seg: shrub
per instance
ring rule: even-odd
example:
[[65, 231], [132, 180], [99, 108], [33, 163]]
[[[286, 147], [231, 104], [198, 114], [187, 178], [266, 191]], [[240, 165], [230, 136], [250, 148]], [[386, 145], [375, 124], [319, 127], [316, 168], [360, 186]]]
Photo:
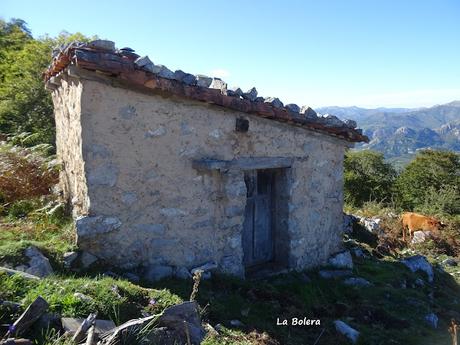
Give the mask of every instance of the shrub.
[[[44, 142], [51, 144], [54, 142], [54, 119], [52, 115], [53, 109], [50, 95], [44, 87], [41, 74], [50, 62], [53, 42], [48, 39], [34, 40], [24, 23], [6, 23], [0, 20], [0, 34], [5, 38], [0, 44], [4, 57], [0, 61], [0, 78], [2, 82], [0, 89], [0, 131], [4, 133], [18, 133], [26, 131], [34, 134], [34, 138], [30, 138], [31, 141]], [[12, 40], [13, 45], [4, 43]]]
[[460, 214], [460, 190], [457, 186], [449, 185], [442, 185], [439, 190], [432, 186], [429, 187], [425, 194], [425, 199], [423, 204], [415, 207], [415, 210], [422, 213], [427, 214], [439, 216], [450, 214], [448, 215]]
[[441, 213], [454, 214], [458, 213], [460, 206], [458, 202], [459, 198], [458, 193], [460, 189], [460, 155], [456, 153], [447, 151], [425, 150], [417, 154], [414, 160], [410, 162], [396, 180], [396, 185], [398, 193], [398, 201], [404, 209], [415, 209], [424, 210], [431, 214], [437, 214]]
[[[58, 182], [58, 171], [55, 165], [51, 163], [50, 159], [42, 156], [38, 153], [33, 151], [33, 149], [23, 149], [4, 145], [0, 150], [0, 201], [4, 204], [12, 204], [17, 201], [35, 198], [44, 195], [50, 194], [52, 186]], [[19, 210], [20, 208], [24, 209], [25, 204], [14, 205]]]
[[361, 207], [366, 201], [389, 202], [391, 201], [393, 183], [396, 176], [396, 172], [391, 164], [385, 163], [383, 154], [368, 150], [356, 152], [350, 151], [346, 153], [344, 164], [344, 193], [346, 203], [356, 207]]
[[61, 32], [57, 37], [53, 38], [46, 36], [35, 39], [24, 21], [19, 19], [11, 19], [8, 23], [0, 18], [0, 132], [10, 135], [26, 132], [29, 134], [16, 145], [23, 145], [29, 147], [40, 143], [55, 144], [55, 124], [53, 115], [53, 106], [50, 93], [45, 89], [42, 74], [52, 60], [53, 47], [59, 47], [74, 40], [81, 41], [88, 41], [97, 37], [88, 38], [80, 33], [71, 34], [66, 32]]
[[11, 217], [16, 218], [21, 218], [25, 217], [30, 213], [37, 207], [37, 203], [32, 200], [18, 200], [11, 205], [8, 210], [8, 213]]

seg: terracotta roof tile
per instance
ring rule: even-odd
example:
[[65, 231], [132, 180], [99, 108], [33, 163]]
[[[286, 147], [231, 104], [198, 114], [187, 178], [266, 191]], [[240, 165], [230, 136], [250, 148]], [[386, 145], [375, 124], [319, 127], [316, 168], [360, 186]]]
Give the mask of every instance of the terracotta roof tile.
[[285, 105], [277, 98], [271, 97], [267, 98], [257, 97], [257, 90], [253, 88], [245, 93], [238, 89], [227, 90], [227, 83], [217, 78], [211, 78], [201, 75], [195, 76], [180, 70], [173, 72], [162, 65], [155, 65], [146, 57], [139, 57], [131, 48], [123, 48], [117, 51], [112, 41], [97, 40], [89, 43], [74, 42], [56, 51], [52, 63], [44, 74], [46, 81], [66, 69], [70, 64], [86, 70], [103, 72], [138, 87], [157, 90], [174, 95], [221, 106], [238, 111], [256, 115], [262, 117], [303, 127], [343, 139], [350, 142], [368, 142], [368, 138], [359, 129], [353, 128], [357, 125], [354, 121], [344, 122], [333, 116], [319, 117], [313, 109], [304, 106], [300, 111], [298, 106], [294, 104]]

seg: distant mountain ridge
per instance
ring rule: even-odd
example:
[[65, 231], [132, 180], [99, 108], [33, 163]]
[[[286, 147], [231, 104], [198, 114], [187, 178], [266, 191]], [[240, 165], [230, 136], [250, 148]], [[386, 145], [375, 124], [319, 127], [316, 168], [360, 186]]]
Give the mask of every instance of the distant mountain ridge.
[[335, 106], [319, 108], [315, 110], [321, 114], [331, 114], [343, 119], [351, 119], [357, 121], [358, 125], [370, 139], [370, 143], [358, 145], [357, 149], [372, 149], [384, 153], [386, 158], [398, 162], [408, 161], [418, 150], [430, 148], [439, 149], [446, 149], [460, 152], [460, 101], [454, 101], [449, 103], [426, 108], [411, 109], [407, 108], [385, 108], [369, 109], [357, 107], [339, 107]]

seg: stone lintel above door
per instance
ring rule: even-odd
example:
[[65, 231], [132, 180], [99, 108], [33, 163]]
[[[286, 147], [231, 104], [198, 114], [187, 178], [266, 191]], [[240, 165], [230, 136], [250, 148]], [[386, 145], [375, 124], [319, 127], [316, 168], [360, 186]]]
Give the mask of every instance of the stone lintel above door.
[[192, 165], [194, 169], [201, 170], [226, 170], [230, 169], [241, 170], [276, 169], [277, 168], [287, 168], [291, 167], [295, 159], [294, 157], [243, 157], [231, 160], [225, 160], [211, 159], [207, 158], [193, 161]]

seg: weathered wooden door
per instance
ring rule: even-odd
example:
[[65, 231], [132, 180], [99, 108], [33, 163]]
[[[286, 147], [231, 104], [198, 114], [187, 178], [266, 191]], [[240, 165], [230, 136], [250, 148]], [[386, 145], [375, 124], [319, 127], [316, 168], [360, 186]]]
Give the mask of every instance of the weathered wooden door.
[[274, 175], [272, 171], [268, 170], [254, 170], [245, 172], [245, 181], [247, 189], [247, 199], [243, 229], [243, 240], [244, 262], [246, 267], [252, 266], [265, 263], [272, 261], [274, 254], [274, 248], [272, 222], [272, 200]]

